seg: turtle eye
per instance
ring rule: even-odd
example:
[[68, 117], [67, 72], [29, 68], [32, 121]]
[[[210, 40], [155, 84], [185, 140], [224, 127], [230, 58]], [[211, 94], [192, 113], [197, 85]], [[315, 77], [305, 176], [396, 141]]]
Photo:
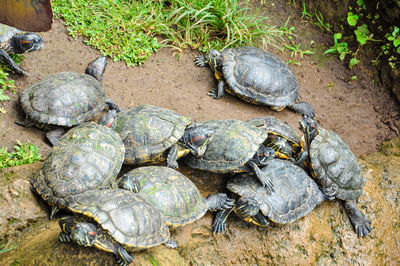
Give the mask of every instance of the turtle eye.
[[314, 121], [311, 125], [311, 128], [315, 129], [317, 127], [317, 123], [315, 122]]

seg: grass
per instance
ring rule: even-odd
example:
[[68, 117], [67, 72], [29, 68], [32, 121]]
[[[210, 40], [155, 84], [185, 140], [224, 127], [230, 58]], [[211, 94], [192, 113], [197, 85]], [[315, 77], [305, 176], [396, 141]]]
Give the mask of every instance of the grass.
[[[15, 93], [15, 89], [14, 80], [9, 78], [9, 74], [10, 70], [9, 67], [4, 64], [0, 63], [0, 102], [3, 101], [10, 100], [9, 96], [2, 94], [8, 89], [13, 90], [14, 94]], [[21, 64], [20, 63], [24, 57], [23, 55], [10, 55], [17, 64]], [[0, 112], [2, 113], [6, 112], [1, 108], [0, 107]]]
[[38, 161], [42, 158], [38, 147], [27, 142], [23, 144], [19, 141], [17, 141], [17, 145], [13, 146], [15, 151], [9, 153], [7, 148], [3, 147], [0, 148], [0, 169], [3, 168], [21, 165], [24, 164], [30, 164]]
[[186, 48], [198, 49], [204, 51], [210, 48], [220, 50], [226, 47], [250, 45], [264, 45], [273, 44], [281, 38], [279, 31], [276, 27], [265, 24], [266, 18], [249, 13], [250, 5], [250, 0], [196, 0], [192, 1], [186, 0], [153, 1], [147, 0], [137, 1], [117, 0], [100, 0], [96, 1], [80, 0], [53, 0], [54, 11], [57, 16], [63, 18], [68, 27], [69, 33], [75, 38], [83, 36], [86, 43], [100, 50], [103, 55], [107, 55], [116, 60], [124, 60], [128, 66], [143, 63], [147, 58], [161, 47], [166, 46], [175, 48], [180, 53]]

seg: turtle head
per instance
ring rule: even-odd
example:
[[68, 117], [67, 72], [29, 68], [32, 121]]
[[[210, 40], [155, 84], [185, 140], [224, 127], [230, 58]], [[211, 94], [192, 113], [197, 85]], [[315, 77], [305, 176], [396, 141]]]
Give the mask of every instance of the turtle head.
[[257, 165], [262, 166], [266, 165], [269, 160], [274, 158], [275, 156], [275, 151], [273, 148], [265, 146], [264, 144], [261, 144], [259, 148], [253, 158], [256, 160]]
[[44, 42], [43, 38], [39, 35], [34, 33], [28, 32], [27, 33], [23, 33], [14, 35], [13, 40], [14, 48], [17, 54], [18, 53], [30, 52], [38, 50], [42, 48], [44, 44]]
[[191, 127], [186, 129], [184, 134], [181, 139], [181, 143], [187, 148], [188, 148], [193, 155], [197, 157], [197, 156], [201, 156], [205, 153], [207, 146], [208, 143], [212, 140], [214, 132], [215, 131], [211, 129], [206, 127]]
[[299, 123], [299, 129], [304, 133], [307, 144], [309, 145], [313, 140], [319, 133], [318, 126], [317, 122], [312, 118], [308, 116], [303, 116], [302, 120]]
[[100, 125], [102, 125], [109, 128], [113, 128], [112, 127], [114, 123], [116, 118], [117, 110], [113, 109], [111, 110], [109, 110], [105, 113], [103, 115], [98, 121], [97, 123]]
[[98, 80], [100, 82], [102, 82], [102, 77], [105, 71], [107, 63], [107, 60], [105, 56], [100, 56], [93, 61], [89, 63], [86, 69], [85, 73], [92, 76]]
[[238, 215], [239, 216], [243, 218], [249, 217], [257, 215], [260, 210], [260, 205], [254, 198], [244, 197], [240, 197], [235, 203], [235, 211]]
[[125, 174], [121, 177], [119, 183], [118, 181], [118, 186], [119, 188], [131, 191], [135, 193], [139, 193], [141, 186], [139, 181], [136, 176], [132, 176], [128, 173], [126, 174]]
[[208, 64], [213, 71], [221, 71], [223, 61], [223, 57], [221, 53], [216, 50], [212, 49], [210, 49], [208, 53], [205, 54], [205, 59]]
[[97, 238], [97, 229], [95, 225], [91, 223], [85, 222], [81, 222], [76, 224], [74, 228], [72, 228], [70, 236], [72, 240], [79, 244], [79, 245], [87, 247], [92, 246], [94, 246], [95, 242]]

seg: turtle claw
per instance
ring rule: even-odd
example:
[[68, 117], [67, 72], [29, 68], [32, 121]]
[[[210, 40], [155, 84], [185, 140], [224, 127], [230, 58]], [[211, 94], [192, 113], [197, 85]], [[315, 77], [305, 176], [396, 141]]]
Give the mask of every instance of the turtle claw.
[[217, 234], [222, 233], [225, 231], [227, 223], [226, 224], [226, 220], [232, 209], [229, 209], [220, 211], [215, 215], [214, 220], [212, 225], [213, 231], [213, 232]]
[[63, 232], [62, 231], [59, 235], [59, 240], [62, 242], [70, 242], [71, 240], [71, 239], [68, 234], [67, 234]]
[[230, 209], [234, 206], [235, 202], [234, 200], [229, 198], [225, 193], [218, 193], [216, 194], [211, 194], [207, 196], [206, 200], [208, 205], [208, 209], [211, 211], [215, 211], [220, 210]]
[[364, 237], [368, 235], [371, 231], [371, 222], [370, 220], [366, 218], [361, 225], [359, 222], [358, 224], [354, 225], [354, 228], [356, 232], [359, 237]]
[[218, 90], [215, 88], [211, 90], [210, 90], [208, 94], [210, 96], [214, 99], [218, 99], [219, 98], [217, 94], [218, 94]]
[[200, 55], [202, 56], [197, 56], [194, 60], [195, 65], [198, 67], [205, 67], [207, 66], [207, 62], [204, 56], [205, 55]]
[[327, 187], [322, 187], [321, 190], [323, 192], [324, 196], [327, 201], [331, 201], [335, 199], [338, 190], [338, 186], [336, 184], [332, 183], [331, 186]]

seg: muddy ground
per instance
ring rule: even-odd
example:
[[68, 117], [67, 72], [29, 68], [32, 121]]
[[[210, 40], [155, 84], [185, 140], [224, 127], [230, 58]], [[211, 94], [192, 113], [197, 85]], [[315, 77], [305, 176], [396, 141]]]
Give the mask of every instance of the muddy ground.
[[[304, 219], [287, 227], [275, 227], [269, 230], [250, 227], [236, 220], [226, 234], [213, 238], [209, 227], [212, 218], [210, 214], [196, 223], [178, 230], [173, 234], [180, 245], [179, 251], [167, 251], [163, 246], [136, 254], [140, 264], [156, 259], [161, 265], [194, 264], [254, 264], [277, 263], [291, 264], [328, 263], [350, 263], [373, 264], [383, 262], [393, 263], [399, 260], [398, 254], [389, 251], [399, 248], [398, 230], [394, 239], [390, 239], [392, 232], [381, 228], [365, 240], [357, 239], [339, 203], [326, 203]], [[333, 37], [322, 33], [312, 25], [301, 20], [297, 12], [282, 4], [270, 4], [264, 7], [273, 18], [271, 24], [283, 25], [290, 14], [296, 27], [297, 41], [302, 42], [305, 50], [313, 39], [315, 55], [303, 58], [294, 58], [302, 65], [291, 65], [298, 80], [301, 98], [315, 106], [316, 120], [325, 128], [336, 132], [345, 140], [356, 155], [364, 157], [369, 153], [377, 151], [382, 142], [398, 136], [400, 128], [399, 106], [391, 92], [380, 86], [373, 69], [357, 66], [350, 72], [338, 58], [321, 56]], [[273, 111], [266, 107], [247, 104], [235, 97], [227, 95], [216, 101], [206, 94], [216, 83], [209, 69], [194, 67], [193, 60], [199, 52], [187, 50], [179, 61], [171, 48], [160, 50], [141, 66], [127, 68], [123, 62], [109, 62], [103, 80], [107, 96], [115, 101], [120, 107], [125, 108], [141, 104], [152, 104], [171, 109], [199, 121], [211, 119], [249, 119], [272, 114], [297, 128], [300, 116], [287, 109], [280, 112]], [[14, 124], [14, 120], [22, 120], [24, 115], [17, 103], [17, 95], [25, 88], [51, 74], [64, 71], [84, 72], [87, 63], [99, 56], [99, 52], [85, 45], [82, 39], [75, 40], [67, 34], [66, 28], [61, 20], [56, 20], [51, 31], [43, 33], [46, 43], [44, 49], [27, 55], [21, 66], [32, 74], [29, 78], [15, 76], [16, 94], [8, 93], [12, 100], [0, 104], [8, 112], [0, 117], [0, 146], [12, 147], [17, 139], [38, 145], [43, 156], [47, 155], [51, 147], [45, 139], [42, 131], [35, 128], [23, 128]], [[85, 263], [89, 257], [92, 265], [110, 263], [113, 258], [100, 252], [89, 251], [57, 242], [58, 227], [55, 221], [41, 223], [33, 234], [22, 233], [16, 250], [0, 255], [0, 262], [9, 264], [15, 262], [25, 264], [55, 264], [60, 261], [68, 264]], [[388, 166], [379, 166], [377, 170], [365, 166], [364, 171], [367, 177], [366, 195], [361, 201], [363, 212], [369, 214], [371, 219], [391, 214], [389, 210], [395, 211], [399, 207], [398, 172], [394, 172], [395, 186], [389, 187], [394, 195], [393, 205], [386, 206], [383, 212], [380, 204], [387, 200], [375, 186], [381, 186], [387, 176], [382, 175], [382, 167], [387, 170]], [[204, 195], [222, 189], [222, 182], [214, 175], [209, 175], [204, 179], [198, 178], [204, 174], [183, 167], [183, 172], [194, 180]], [[286, 61], [291, 57], [270, 46], [268, 50]], [[399, 217], [394, 222], [387, 220], [388, 228], [397, 228]], [[24, 252], [29, 249], [29, 255], [24, 259]], [[351, 80], [351, 76], [357, 76], [357, 80]], [[387, 160], [380, 159], [379, 164]], [[41, 253], [41, 245], [45, 251]], [[372, 225], [377, 227], [375, 220]]]

